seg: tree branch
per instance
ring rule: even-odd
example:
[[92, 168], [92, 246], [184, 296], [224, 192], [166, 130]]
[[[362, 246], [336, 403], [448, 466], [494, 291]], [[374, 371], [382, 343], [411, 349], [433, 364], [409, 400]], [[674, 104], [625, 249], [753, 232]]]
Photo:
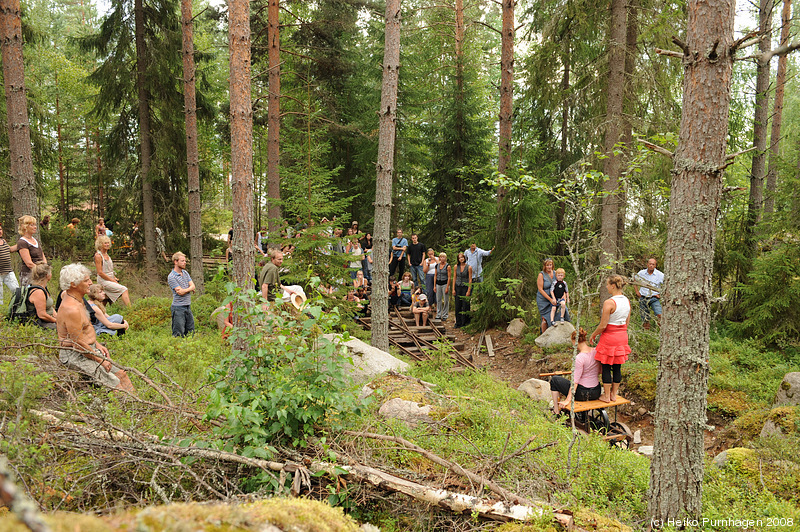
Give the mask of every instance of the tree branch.
[[690, 50], [687, 44], [682, 41], [676, 36], [672, 36], [671, 41], [676, 45], [683, 50], [685, 56], [688, 57], [691, 55]]
[[641, 139], [637, 139], [637, 141], [644, 145], [647, 148], [653, 151], [661, 154], [671, 158], [675, 155], [670, 151], [665, 148], [659, 146], [648, 141]]
[[365, 432], [343, 431], [343, 433], [348, 435], [398, 443], [408, 450], [416, 452], [437, 464], [447, 468], [457, 474], [465, 477], [476, 483], [487, 487], [493, 492], [507, 500], [517, 504], [521, 503], [527, 505], [531, 505], [531, 502], [526, 499], [503, 488], [492, 481], [463, 468], [462, 466], [444, 459], [421, 447], [400, 437]]
[[792, 43], [787, 43], [761, 55], [760, 61], [763, 63], [766, 63], [770, 61], [772, 57], [777, 56], [782, 56], [787, 54], [799, 48], [800, 48], [800, 41], [796, 41]]
[[746, 48], [761, 41], [762, 37], [758, 36], [759, 35], [758, 31], [753, 31], [739, 38], [731, 45], [730, 50], [731, 55], [734, 55], [737, 50]]
[[658, 55], [662, 55], [670, 57], [675, 57], [681, 59], [682, 59], [686, 56], [680, 52], [675, 51], [656, 48], [655, 51]]

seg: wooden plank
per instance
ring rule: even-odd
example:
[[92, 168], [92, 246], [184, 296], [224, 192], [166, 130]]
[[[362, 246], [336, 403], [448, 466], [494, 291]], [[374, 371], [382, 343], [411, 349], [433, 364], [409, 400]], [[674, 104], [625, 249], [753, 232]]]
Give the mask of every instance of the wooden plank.
[[556, 371], [554, 372], [540, 373], [539, 376], [540, 377], [558, 376], [563, 375], [568, 375], [572, 373], [572, 371]]
[[[615, 401], [607, 403], [599, 400], [589, 401], [576, 401], [574, 404], [574, 413], [582, 412], [592, 410], [618, 406], [631, 403], [630, 401], [618, 395]], [[566, 410], [569, 410], [569, 405], [567, 405]]]
[[477, 359], [477, 358], [480, 353], [480, 349], [483, 343], [484, 338], [485, 336], [486, 330], [485, 330], [481, 333], [480, 338], [475, 347], [474, 354], [474, 358]]
[[492, 340], [490, 335], [486, 333], [485, 338], [485, 340], [487, 348], [488, 356], [490, 357], [494, 357], [495, 355]]

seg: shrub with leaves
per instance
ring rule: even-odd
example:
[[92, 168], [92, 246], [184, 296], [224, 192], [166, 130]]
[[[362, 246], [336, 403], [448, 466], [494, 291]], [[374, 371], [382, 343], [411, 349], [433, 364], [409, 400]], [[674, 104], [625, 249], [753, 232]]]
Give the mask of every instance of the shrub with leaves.
[[734, 324], [734, 329], [742, 336], [760, 339], [770, 345], [786, 346], [795, 343], [800, 336], [800, 246], [795, 242], [784, 242], [757, 258], [749, 275], [749, 284], [740, 286], [744, 320], [738, 324]]
[[213, 371], [211, 377], [217, 383], [209, 399], [208, 417], [223, 416], [227, 421], [220, 431], [227, 440], [227, 446], [246, 456], [270, 457], [269, 445], [282, 441], [295, 446], [305, 446], [308, 437], [325, 425], [336, 425], [345, 414], [358, 412], [360, 406], [345, 367], [352, 363], [344, 346], [332, 342], [322, 335], [339, 329], [341, 320], [338, 307], [325, 308], [320, 298], [310, 299], [300, 313], [278, 304], [269, 303], [263, 306], [261, 296], [251, 290], [245, 292], [237, 290], [228, 301], [233, 301], [244, 326], [233, 329], [231, 343], [245, 348], [234, 347], [230, 356]]

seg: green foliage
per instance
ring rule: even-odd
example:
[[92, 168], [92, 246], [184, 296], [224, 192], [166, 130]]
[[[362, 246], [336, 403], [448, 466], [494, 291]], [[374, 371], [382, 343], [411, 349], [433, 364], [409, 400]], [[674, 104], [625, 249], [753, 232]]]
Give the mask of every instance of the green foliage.
[[217, 382], [209, 398], [208, 416], [214, 418], [223, 414], [227, 422], [218, 432], [227, 439], [226, 447], [238, 447], [244, 456], [268, 457], [270, 444], [286, 441], [295, 446], [305, 446], [309, 437], [325, 426], [338, 426], [344, 416], [360, 410], [345, 369], [349, 361], [346, 348], [321, 336], [339, 329], [341, 320], [338, 308], [325, 308], [319, 298], [310, 299], [301, 314], [268, 304], [266, 311], [253, 291], [243, 292], [237, 290], [231, 298], [235, 303], [239, 318], [249, 325], [245, 328], [235, 328], [232, 334], [233, 352], [212, 371], [212, 381]]
[[0, 366], [0, 411], [23, 415], [41, 399], [47, 395], [52, 387], [49, 374], [39, 372], [33, 365], [22, 362], [13, 363], [4, 361]]
[[757, 338], [769, 345], [785, 346], [789, 344], [797, 344], [800, 333], [800, 245], [790, 236], [784, 241], [775, 243], [773, 248], [755, 259], [752, 270], [748, 276], [748, 283], [738, 287], [742, 295], [742, 309], [743, 321], [739, 324], [733, 324], [733, 329], [743, 338]]

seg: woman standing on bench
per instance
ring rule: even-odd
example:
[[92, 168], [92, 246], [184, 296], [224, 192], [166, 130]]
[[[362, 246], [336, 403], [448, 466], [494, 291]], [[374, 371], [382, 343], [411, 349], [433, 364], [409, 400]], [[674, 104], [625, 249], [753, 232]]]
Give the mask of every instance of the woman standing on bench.
[[628, 344], [627, 328], [630, 316], [631, 305], [627, 297], [621, 294], [625, 281], [620, 275], [610, 275], [606, 282], [607, 288], [612, 296], [603, 302], [601, 321], [589, 339], [589, 344], [593, 343], [597, 336], [601, 335], [596, 348], [595, 359], [601, 363], [602, 367], [603, 394], [599, 397], [599, 401], [608, 402], [616, 401], [618, 391], [621, 381], [621, 364], [626, 361], [631, 350]]
[[[564, 377], [558, 376], [550, 376], [550, 387], [553, 399], [553, 413], [558, 415], [562, 408], [569, 407], [574, 391], [575, 401], [586, 401], [597, 400], [601, 393], [601, 386], [598, 380], [598, 375], [600, 371], [600, 364], [594, 357], [595, 350], [587, 344], [587, 332], [581, 327], [578, 332], [574, 330], [571, 337], [573, 345], [577, 344], [578, 353], [576, 357], [573, 375], [574, 379], [574, 384]], [[559, 402], [559, 394], [566, 395], [566, 400]]]

